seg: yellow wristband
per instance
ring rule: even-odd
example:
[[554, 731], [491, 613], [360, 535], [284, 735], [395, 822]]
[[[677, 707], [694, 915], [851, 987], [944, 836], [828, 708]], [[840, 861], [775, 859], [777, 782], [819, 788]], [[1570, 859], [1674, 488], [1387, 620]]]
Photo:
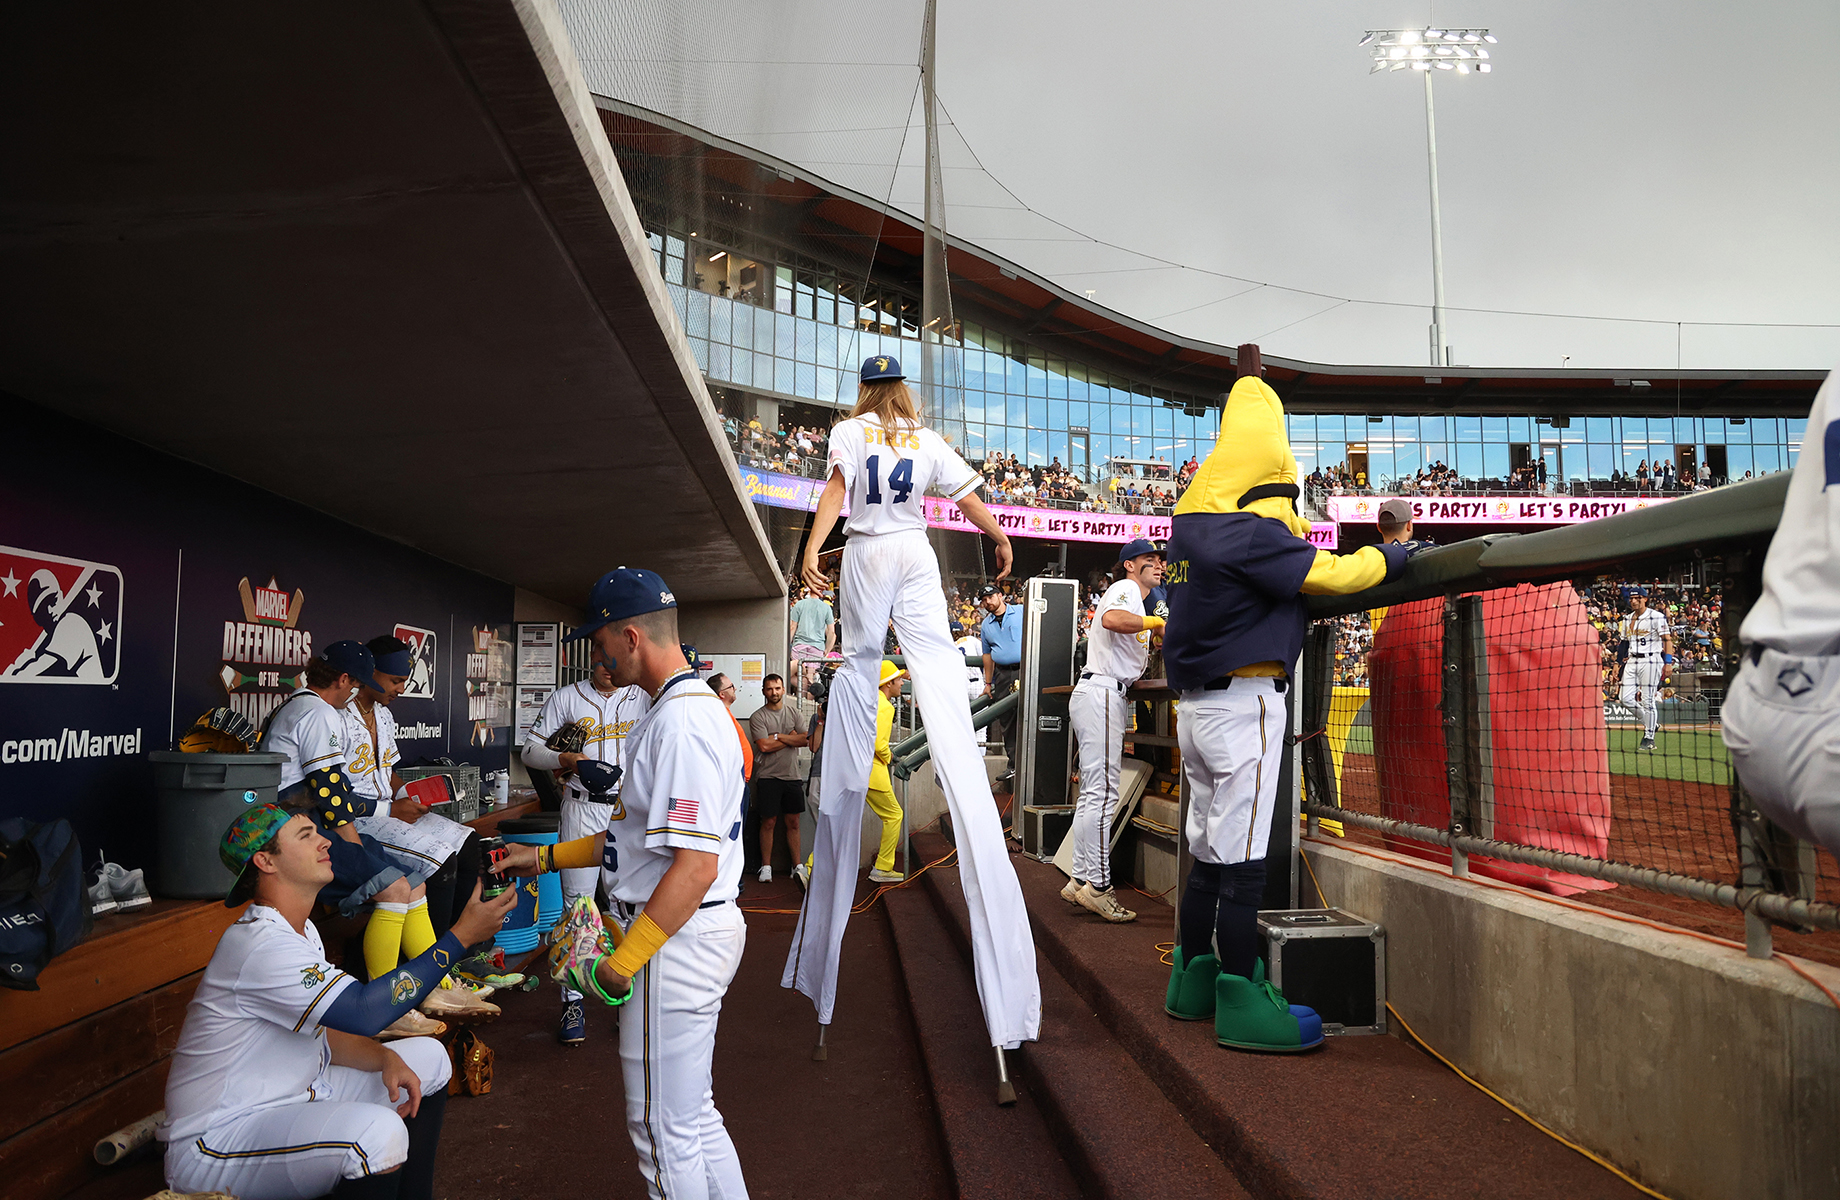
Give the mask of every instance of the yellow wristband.
[[1152, 615], [1147, 615], [1142, 618], [1143, 622], [1143, 628], [1146, 630], [1155, 630], [1163, 628], [1166, 623], [1164, 619], [1160, 617]]
[[625, 938], [606, 962], [621, 976], [632, 978], [663, 945], [669, 937], [647, 914], [642, 912], [628, 930]]
[[598, 834], [559, 843], [550, 848], [549, 856], [551, 869], [558, 870], [600, 866], [602, 856], [595, 845]]

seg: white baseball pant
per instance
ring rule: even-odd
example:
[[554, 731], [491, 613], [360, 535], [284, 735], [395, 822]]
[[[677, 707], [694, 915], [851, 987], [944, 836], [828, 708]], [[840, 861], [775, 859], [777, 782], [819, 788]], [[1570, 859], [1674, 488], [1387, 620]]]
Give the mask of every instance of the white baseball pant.
[[1069, 835], [1073, 838], [1072, 878], [1090, 882], [1100, 892], [1110, 887], [1111, 826], [1118, 806], [1123, 736], [1129, 725], [1129, 705], [1120, 681], [1096, 674], [1077, 683], [1069, 700], [1069, 720], [1077, 742], [1080, 783]]
[[1641, 717], [1645, 736], [1653, 737], [1658, 725], [1658, 696], [1663, 670], [1663, 661], [1658, 653], [1646, 657], [1630, 656], [1624, 665], [1619, 696], [1621, 703], [1635, 709]]
[[740, 963], [746, 940], [746, 923], [736, 904], [725, 903], [697, 911], [652, 957], [634, 979], [634, 995], [624, 1004], [619, 1021], [621, 1059], [629, 1132], [650, 1200], [745, 1200], [747, 1192], [736, 1150], [713, 1100], [712, 1062], [717, 1026], [725, 994]]
[[855, 894], [868, 775], [876, 726], [876, 687], [886, 628], [892, 618], [929, 737], [934, 769], [952, 816], [962, 886], [968, 902], [977, 988], [992, 1045], [1009, 1048], [1039, 1037], [1041, 1005], [1034, 946], [1020, 887], [971, 726], [963, 654], [951, 640], [938, 562], [922, 530], [872, 536], [851, 535], [844, 550], [841, 581], [844, 666], [835, 677], [823, 744], [822, 794], [812, 876], [781, 983], [813, 998], [820, 1023], [829, 1025], [834, 1008], [841, 943]]
[[1840, 854], [1840, 656], [1802, 657], [1765, 648], [1755, 662], [1744, 661], [1722, 709], [1722, 735], [1740, 779], [1765, 816], [1785, 830]]
[[[182, 1192], [223, 1192], [249, 1200], [301, 1200], [328, 1195], [341, 1180], [380, 1173], [402, 1166], [408, 1155], [408, 1132], [394, 1105], [408, 1098], [402, 1091], [393, 1104], [378, 1073], [334, 1065], [327, 1069], [328, 1094], [307, 1102], [252, 1111], [187, 1142], [169, 1143], [165, 1156], [165, 1175], [172, 1189]], [[408, 1038], [389, 1045], [418, 1076], [424, 1096], [447, 1087], [452, 1071], [446, 1049], [433, 1038]]]
[[[558, 842], [564, 842], [608, 832], [615, 805], [594, 803], [573, 795], [567, 795], [562, 800], [559, 811]], [[579, 895], [594, 898], [602, 869], [599, 865], [559, 870], [564, 912], [568, 910]], [[582, 999], [581, 994], [564, 984], [560, 987], [564, 1003]]]
[[1192, 855], [1199, 860], [1223, 865], [1265, 859], [1277, 797], [1277, 785], [1287, 729], [1285, 702], [1273, 678], [1236, 677], [1227, 689], [1186, 691], [1181, 696], [1177, 735], [1190, 794], [1185, 834]]

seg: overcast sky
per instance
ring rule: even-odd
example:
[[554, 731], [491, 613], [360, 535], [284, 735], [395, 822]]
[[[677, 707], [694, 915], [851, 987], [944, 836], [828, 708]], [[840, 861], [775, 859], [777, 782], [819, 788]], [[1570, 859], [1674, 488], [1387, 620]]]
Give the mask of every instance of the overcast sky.
[[[1827, 369], [1840, 359], [1840, 329], [1740, 329], [1735, 323], [1840, 323], [1840, 4], [1636, 0], [1620, 4], [1397, 0], [1143, 0], [1130, 4], [1069, 0], [939, 0], [938, 96], [954, 123], [943, 146], [951, 231], [1120, 311], [1180, 333], [1228, 345], [1256, 339], [1272, 354], [1333, 363], [1425, 363], [1431, 282], [1423, 84], [1414, 72], [1368, 76], [1363, 30], [1436, 24], [1490, 28], [1499, 39], [1489, 77], [1435, 73], [1449, 340], [1460, 364], [1666, 368], [1695, 367]], [[820, 176], [918, 212], [922, 139], [913, 100], [922, 0], [561, 0], [592, 86], [802, 164]], [[1621, 321], [1494, 315], [1465, 308], [1614, 317]]]

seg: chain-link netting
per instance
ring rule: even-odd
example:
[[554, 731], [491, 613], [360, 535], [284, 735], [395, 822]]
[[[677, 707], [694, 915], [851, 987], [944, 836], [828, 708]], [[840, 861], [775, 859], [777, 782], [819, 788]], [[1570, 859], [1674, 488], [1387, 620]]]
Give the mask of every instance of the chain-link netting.
[[[1316, 622], [1306, 657], [1306, 713], [1318, 711], [1321, 733], [1305, 742], [1307, 799], [1344, 810], [1473, 837], [1723, 884], [1742, 884], [1830, 904], [1840, 893], [1840, 865], [1828, 852], [1734, 817], [1735, 779], [1718, 723], [1729, 668], [1725, 649], [1743, 613], [1726, 612], [1720, 562], [1708, 560], [1666, 579], [1603, 576], [1587, 584], [1560, 582], [1429, 599]], [[1591, 874], [1471, 854], [1470, 873], [1608, 906], [1662, 908], [1732, 935], [1742, 917], [1697, 900], [1634, 889]], [[1324, 821], [1327, 831], [1447, 864], [1450, 849], [1392, 831], [1361, 828]], [[1840, 954], [1840, 934], [1822, 933], [1823, 958]], [[1747, 877], [1741, 869], [1748, 854], [1761, 866]]]

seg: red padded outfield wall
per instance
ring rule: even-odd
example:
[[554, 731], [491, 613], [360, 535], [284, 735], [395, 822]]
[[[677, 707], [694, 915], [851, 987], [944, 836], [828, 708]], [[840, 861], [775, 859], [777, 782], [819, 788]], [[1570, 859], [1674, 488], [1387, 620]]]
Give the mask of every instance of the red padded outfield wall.
[[[1493, 758], [1493, 821], [1477, 831], [1498, 840], [1596, 857], [1607, 854], [1610, 809], [1607, 731], [1603, 711], [1599, 639], [1574, 588], [1565, 582], [1482, 593], [1489, 682], [1490, 742]], [[1382, 816], [1444, 829], [1449, 823], [1445, 744], [1441, 713], [1442, 599], [1430, 599], [1390, 608], [1380, 622], [1369, 657], [1375, 768]], [[1563, 895], [1615, 885], [1560, 872], [1472, 856], [1469, 869], [1478, 874]], [[1396, 850], [1443, 863], [1451, 861], [1448, 849], [1391, 835], [1385, 840]]]

